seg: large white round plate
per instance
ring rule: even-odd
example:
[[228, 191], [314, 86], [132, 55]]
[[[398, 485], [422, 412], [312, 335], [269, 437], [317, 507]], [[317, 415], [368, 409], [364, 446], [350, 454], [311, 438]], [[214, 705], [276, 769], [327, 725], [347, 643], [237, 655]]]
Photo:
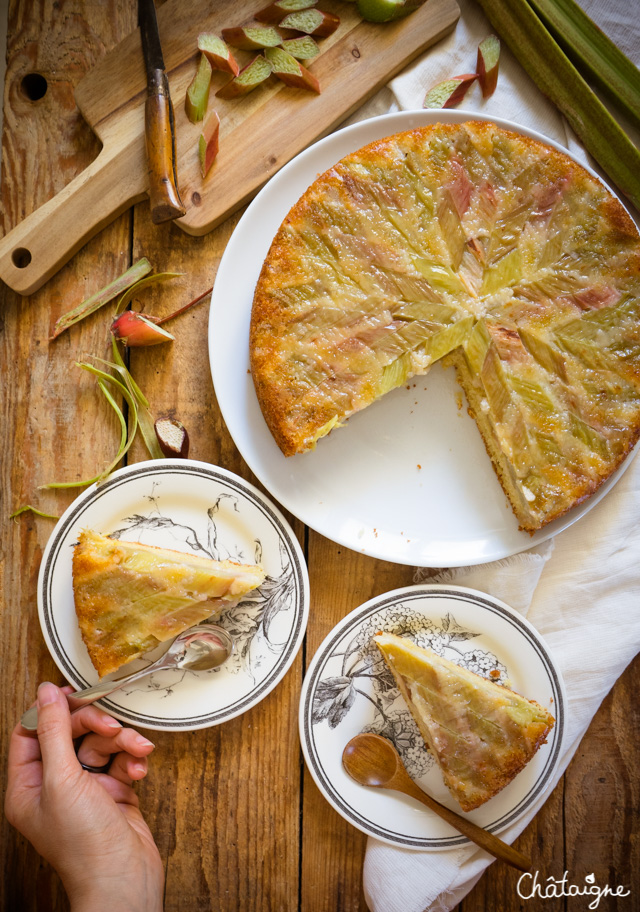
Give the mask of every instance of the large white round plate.
[[548, 789], [558, 762], [565, 723], [566, 698], [561, 677], [547, 649], [532, 625], [503, 603], [481, 592], [457, 586], [420, 585], [394, 590], [370, 600], [343, 619], [326, 638], [311, 661], [302, 689], [299, 718], [301, 742], [307, 765], [316, 783], [332, 806], [355, 827], [380, 840], [410, 849], [437, 850], [468, 844], [469, 840], [412, 798], [388, 790], [364, 787], [354, 782], [342, 768], [342, 751], [351, 738], [364, 731], [374, 731], [395, 742], [412, 777], [435, 799], [458, 813], [463, 813], [447, 789], [411, 715], [371, 637], [381, 630], [406, 636], [477, 673], [489, 675], [550, 710], [557, 721], [546, 742], [514, 780], [485, 805], [463, 816], [492, 832], [500, 832], [527, 811]]
[[[251, 309], [256, 282], [272, 240], [287, 212], [316, 177], [345, 155], [377, 139], [430, 123], [486, 119], [472, 111], [409, 111], [373, 118], [328, 136], [293, 159], [261, 191], [242, 218], [226, 248], [214, 283], [209, 324], [210, 361], [217, 399], [234, 442], [257, 477], [282, 505], [314, 530], [347, 547], [381, 559], [418, 566], [449, 567], [487, 562], [522, 551], [558, 533], [593, 507], [618, 479], [620, 470], [588, 500], [532, 536], [520, 530], [490, 462], [474, 421], [468, 416], [453, 371], [436, 364], [431, 371], [349, 419], [348, 427], [322, 440], [314, 452], [284, 458], [264, 422], [249, 371], [248, 339]], [[492, 117], [492, 122], [548, 143], [567, 155], [568, 151], [533, 131]]]
[[[175, 459], [138, 463], [115, 472], [105, 483], [85, 490], [61, 517], [46, 546], [41, 565], [38, 586], [39, 617], [46, 643], [59, 669], [77, 689], [88, 687], [99, 679], [82, 640], [75, 613], [72, 583], [72, 548], [85, 527], [126, 540], [247, 563], [261, 562], [267, 574], [264, 584], [215, 621], [234, 635], [235, 651], [222, 667], [206, 672], [172, 671], [156, 672], [100, 701], [113, 715], [124, 721], [150, 729], [191, 730], [215, 725], [239, 715], [256, 705], [279, 683], [293, 661], [303, 639], [308, 615], [309, 587], [305, 562], [296, 538], [283, 516], [257, 489], [233, 473], [205, 463]], [[115, 673], [114, 678], [143, 666], [167, 649], [163, 646]]]

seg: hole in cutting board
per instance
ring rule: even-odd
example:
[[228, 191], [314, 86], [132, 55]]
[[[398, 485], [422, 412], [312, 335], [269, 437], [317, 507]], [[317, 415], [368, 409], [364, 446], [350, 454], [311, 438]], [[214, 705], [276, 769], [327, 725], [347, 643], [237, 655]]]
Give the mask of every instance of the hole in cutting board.
[[25, 75], [21, 82], [21, 89], [24, 96], [33, 102], [39, 100], [47, 93], [48, 85], [46, 78], [42, 74], [33, 72]]
[[11, 257], [13, 263], [17, 268], [22, 269], [27, 267], [31, 263], [32, 257], [31, 253], [28, 249], [21, 247], [22, 248], [17, 248], [12, 252]]

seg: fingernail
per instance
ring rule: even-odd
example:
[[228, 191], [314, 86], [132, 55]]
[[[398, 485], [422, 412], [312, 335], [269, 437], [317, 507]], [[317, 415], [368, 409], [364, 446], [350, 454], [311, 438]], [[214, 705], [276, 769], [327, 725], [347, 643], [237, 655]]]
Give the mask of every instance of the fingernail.
[[37, 698], [38, 706], [41, 707], [57, 702], [59, 690], [56, 686], [49, 682], [43, 682], [38, 689]]
[[141, 763], [137, 763], [133, 765], [133, 771], [142, 774], [146, 774], [147, 769], [145, 765]]
[[117, 720], [109, 716], [105, 721], [105, 725], [110, 728], [115, 730], [122, 728], [122, 724]]
[[143, 736], [137, 733], [135, 740], [137, 744], [141, 747], [145, 747], [149, 746], [155, 749], [155, 745], [149, 740]]

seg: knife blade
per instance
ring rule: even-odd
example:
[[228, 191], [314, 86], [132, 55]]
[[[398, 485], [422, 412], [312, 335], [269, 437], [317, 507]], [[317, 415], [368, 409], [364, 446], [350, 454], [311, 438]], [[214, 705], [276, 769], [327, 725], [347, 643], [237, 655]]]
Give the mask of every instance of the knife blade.
[[149, 182], [149, 192], [152, 221], [157, 224], [183, 216], [186, 210], [181, 200], [178, 188], [175, 143], [175, 128], [173, 110], [158, 29], [154, 0], [138, 0], [138, 16], [142, 46], [147, 74], [147, 97], [145, 105], [145, 137]]

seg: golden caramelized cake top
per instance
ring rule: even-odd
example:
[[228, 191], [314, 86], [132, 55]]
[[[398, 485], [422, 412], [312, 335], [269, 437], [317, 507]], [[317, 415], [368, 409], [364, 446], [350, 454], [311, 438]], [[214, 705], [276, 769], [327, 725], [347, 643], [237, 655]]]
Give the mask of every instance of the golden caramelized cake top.
[[303, 452], [353, 414], [447, 355], [454, 362], [492, 461], [522, 527], [534, 531], [594, 492], [627, 455], [640, 434], [640, 237], [627, 212], [604, 186], [570, 158], [544, 144], [484, 121], [459, 124], [437, 124], [388, 137], [349, 155], [318, 178], [290, 211], [272, 243], [256, 288], [250, 330], [251, 368], [258, 399], [270, 430], [285, 456]]
[[112, 539], [90, 530], [83, 530], [74, 549], [72, 565], [75, 607], [83, 639], [96, 670], [103, 676], [203, 620], [217, 616], [223, 608], [232, 606], [245, 594], [261, 584], [265, 575], [260, 566], [208, 559], [194, 554], [158, 548], [140, 543]]
[[555, 723], [553, 716], [539, 704], [441, 657], [431, 650], [418, 647], [408, 639], [382, 632], [374, 638], [427, 744], [442, 772], [445, 783], [464, 811], [470, 811], [486, 802], [514, 779], [533, 757]]

